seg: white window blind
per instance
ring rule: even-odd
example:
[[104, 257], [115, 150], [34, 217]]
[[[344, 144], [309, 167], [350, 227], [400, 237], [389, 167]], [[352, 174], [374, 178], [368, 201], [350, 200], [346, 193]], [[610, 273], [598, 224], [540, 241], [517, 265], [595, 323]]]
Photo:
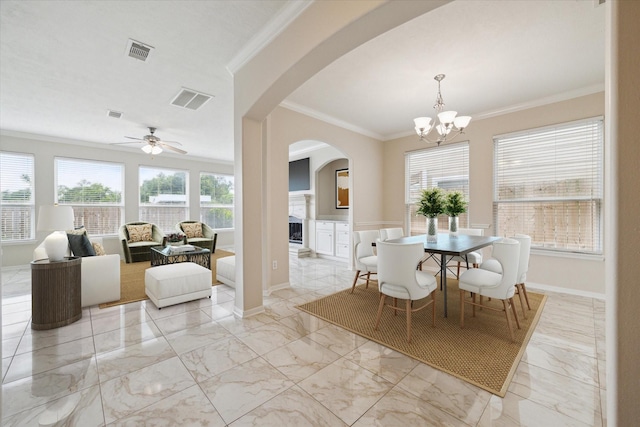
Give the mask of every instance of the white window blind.
[[124, 164], [81, 159], [75, 159], [55, 157], [55, 199], [58, 204], [72, 206], [74, 211], [74, 226], [84, 226], [90, 235], [113, 235], [118, 233], [119, 226], [123, 223], [124, 207]]
[[[406, 188], [405, 199], [407, 220], [409, 235], [426, 234], [426, 218], [421, 215], [416, 215], [417, 203], [421, 196], [422, 190], [433, 187], [439, 187], [447, 191], [454, 190], [460, 191], [465, 195], [465, 200], [469, 201], [469, 148], [468, 141], [451, 144], [405, 153], [405, 176]], [[446, 215], [441, 215], [438, 219], [438, 225], [440, 230], [448, 230], [448, 219]], [[464, 228], [468, 226], [468, 214], [459, 215], [459, 225]]]
[[233, 189], [234, 177], [230, 175], [223, 175], [204, 172], [200, 174], [200, 221], [207, 224], [211, 227], [217, 229], [234, 227], [234, 218], [233, 214], [234, 206], [234, 196]]
[[175, 232], [175, 225], [179, 222], [189, 219], [188, 178], [188, 172], [184, 171], [140, 166], [139, 171], [139, 189], [140, 193], [139, 220], [156, 224], [164, 233]]
[[2, 241], [21, 241], [35, 238], [34, 226], [35, 220], [34, 175], [34, 156], [30, 154], [0, 152], [0, 183], [2, 196], [1, 201], [2, 205], [1, 224]]
[[495, 170], [494, 187], [494, 218], [497, 234], [501, 236], [509, 236], [519, 233], [531, 235], [533, 247], [558, 251], [602, 254], [601, 222], [603, 189], [603, 117], [599, 117], [495, 137], [494, 142]]

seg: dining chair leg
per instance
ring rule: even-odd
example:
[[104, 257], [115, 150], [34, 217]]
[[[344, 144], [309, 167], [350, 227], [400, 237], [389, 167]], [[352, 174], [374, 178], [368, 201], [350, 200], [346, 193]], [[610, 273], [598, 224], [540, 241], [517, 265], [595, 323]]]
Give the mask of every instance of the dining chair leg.
[[520, 283], [521, 288], [525, 298], [527, 305], [527, 307], [530, 311], [531, 309], [529, 301], [528, 296], [526, 289], [524, 281], [523, 283]]
[[515, 306], [513, 298], [510, 298], [509, 300], [513, 313], [518, 329], [521, 329], [520, 325], [519, 320]]
[[510, 335], [512, 341], [515, 341], [513, 331], [511, 320], [509, 314], [509, 309], [507, 300], [502, 300], [503, 302], [504, 310]]
[[524, 319], [528, 319], [527, 318], [525, 307], [525, 302], [523, 292], [519, 284], [516, 284], [517, 293], [518, 293]]
[[479, 310], [482, 310], [483, 309], [482, 304], [483, 306], [483, 297], [481, 294], [479, 298], [479, 303], [480, 305]]
[[377, 316], [376, 323], [374, 329], [374, 330], [378, 330], [379, 323], [381, 318], [381, 315], [383, 310], [384, 304], [386, 298], [386, 294], [380, 293], [380, 299]]
[[370, 278], [370, 274], [372, 273], [368, 272], [367, 273], [366, 280], [366, 284], [365, 288], [368, 289]]
[[411, 300], [407, 298], [406, 303], [406, 307], [407, 327], [407, 340], [410, 344], [411, 340], [411, 313], [412, 315]]
[[460, 290], [460, 327], [463, 328], [464, 328], [464, 307], [465, 305], [464, 300], [465, 294], [464, 290]]
[[393, 298], [394, 315], [395, 316], [397, 316], [397, 298]]
[[360, 270], [356, 270], [356, 273], [352, 287], [351, 293], [353, 293], [355, 289], [360, 273]]
[[459, 280], [460, 274], [460, 267], [461, 263], [459, 262], [457, 262], [457, 269], [456, 278], [458, 278]]
[[476, 293], [473, 293], [472, 296], [472, 304], [473, 302], [472, 309], [472, 317], [475, 317], [476, 315]]

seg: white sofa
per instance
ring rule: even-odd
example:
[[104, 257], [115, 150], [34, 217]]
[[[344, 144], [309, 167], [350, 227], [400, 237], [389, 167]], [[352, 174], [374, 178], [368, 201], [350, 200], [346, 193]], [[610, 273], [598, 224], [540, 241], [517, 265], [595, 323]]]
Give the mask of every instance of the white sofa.
[[231, 256], [220, 258], [216, 260], [216, 279], [220, 282], [229, 286], [235, 289], [235, 255]]
[[[98, 304], [120, 300], [120, 254], [106, 254], [108, 255], [83, 257], [81, 265], [81, 306], [86, 307]], [[45, 259], [48, 258], [43, 242], [33, 251], [33, 260]], [[102, 244], [102, 239], [98, 237], [92, 237], [89, 241]], [[67, 255], [72, 255], [69, 249]]]

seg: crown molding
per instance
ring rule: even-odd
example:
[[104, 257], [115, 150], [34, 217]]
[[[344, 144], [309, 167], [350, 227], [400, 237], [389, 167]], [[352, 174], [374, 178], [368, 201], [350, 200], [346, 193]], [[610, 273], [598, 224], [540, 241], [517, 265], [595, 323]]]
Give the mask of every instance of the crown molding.
[[386, 139], [381, 135], [376, 133], [332, 116], [319, 112], [316, 110], [286, 100], [280, 103], [280, 106], [322, 121], [360, 134], [369, 137], [382, 141]]
[[314, 1], [308, 0], [290, 0], [268, 23], [255, 34], [229, 62], [226, 67], [227, 70], [232, 76], [248, 62], [259, 52], [287, 28], [289, 24], [295, 20]]

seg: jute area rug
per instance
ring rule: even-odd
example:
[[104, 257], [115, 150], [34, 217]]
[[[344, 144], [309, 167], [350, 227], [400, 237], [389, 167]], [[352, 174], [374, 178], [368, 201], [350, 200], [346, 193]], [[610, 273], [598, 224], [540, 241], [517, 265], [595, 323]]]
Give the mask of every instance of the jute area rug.
[[[120, 267], [121, 300], [117, 301], [100, 304], [99, 307], [104, 308], [148, 299], [145, 293], [145, 288], [144, 279], [146, 269], [151, 268], [150, 261], [131, 263], [128, 264], [122, 261]], [[216, 277], [216, 259], [234, 255], [232, 252], [216, 249], [215, 253], [211, 255], [212, 285], [218, 284]]]
[[[511, 341], [504, 313], [486, 309], [477, 310], [476, 317], [472, 317], [471, 306], [465, 303], [465, 327], [460, 329], [460, 300], [457, 280], [448, 278], [448, 318], [443, 318], [443, 292], [436, 290], [436, 327], [431, 326], [431, 306], [412, 314], [412, 343], [406, 343], [406, 316], [403, 311], [394, 316], [391, 307], [384, 308], [378, 331], [374, 331], [379, 295], [376, 283], [370, 284], [368, 289], [360, 284], [351, 295], [350, 289], [298, 306], [301, 310], [367, 338], [484, 389], [503, 398], [514, 373], [538, 321], [546, 299], [544, 295], [528, 292], [531, 308], [527, 313], [527, 319], [523, 318], [518, 295], [514, 296], [521, 327], [517, 330], [514, 322], [515, 343]], [[485, 303], [498, 307], [502, 307], [502, 300], [487, 302], [485, 297]], [[423, 305], [424, 301], [414, 302], [415, 307]], [[392, 298], [386, 298], [386, 304], [392, 304]], [[404, 306], [404, 301], [398, 300], [398, 306]]]

